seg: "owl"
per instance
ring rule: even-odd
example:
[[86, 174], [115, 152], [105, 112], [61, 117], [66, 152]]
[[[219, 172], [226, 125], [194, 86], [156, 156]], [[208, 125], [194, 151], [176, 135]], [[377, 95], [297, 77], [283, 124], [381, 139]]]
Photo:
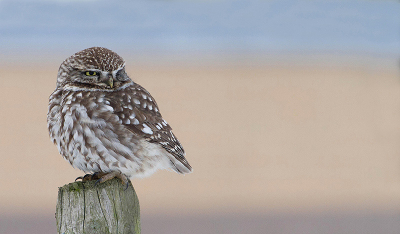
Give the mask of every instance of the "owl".
[[95, 179], [101, 183], [115, 177], [120, 178], [124, 183], [133, 178], [141, 178], [149, 176], [159, 169], [170, 169], [181, 174], [190, 173], [192, 169], [185, 157], [184, 149], [173, 133], [169, 124], [163, 119], [156, 101], [146, 89], [130, 79], [125, 69], [125, 62], [119, 55], [108, 49], [100, 47], [92, 47], [76, 53], [62, 62], [58, 72], [56, 88], [49, 98], [47, 124], [51, 140], [57, 147], [60, 154], [74, 167], [88, 173], [85, 177], [77, 177], [83, 179]]

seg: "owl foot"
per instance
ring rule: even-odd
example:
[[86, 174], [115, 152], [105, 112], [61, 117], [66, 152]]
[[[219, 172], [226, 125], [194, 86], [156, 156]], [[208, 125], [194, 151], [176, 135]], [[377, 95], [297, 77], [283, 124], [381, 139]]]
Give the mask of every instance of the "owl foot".
[[79, 179], [83, 180], [81, 181], [83, 182], [96, 180], [95, 184], [102, 183], [114, 178], [119, 178], [126, 187], [125, 190], [128, 188], [129, 182], [128, 178], [125, 175], [118, 171], [114, 171], [112, 172], [107, 172], [109, 173], [101, 172], [96, 172], [92, 174], [87, 174], [84, 176], [77, 177], [75, 181], [76, 181]]
[[114, 178], [120, 178], [124, 185], [128, 183], [128, 180], [126, 176], [120, 172], [118, 171], [114, 171], [112, 172], [107, 173], [101, 172], [95, 173], [97, 177], [92, 179], [97, 179], [96, 183], [102, 183]]
[[82, 180], [82, 182], [84, 182], [94, 180], [93, 176], [94, 177], [96, 173], [93, 174], [87, 174], [83, 176], [80, 176], [75, 179], [75, 183], [77, 180]]

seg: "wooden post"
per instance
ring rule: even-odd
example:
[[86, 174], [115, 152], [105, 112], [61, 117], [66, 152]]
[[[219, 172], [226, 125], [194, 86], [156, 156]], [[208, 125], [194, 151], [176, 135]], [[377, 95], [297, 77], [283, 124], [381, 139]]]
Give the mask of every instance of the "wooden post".
[[59, 234], [104, 234], [108, 233], [111, 234], [140, 234], [141, 230], [140, 225], [140, 215], [139, 200], [130, 181], [127, 190], [120, 180], [115, 178], [114, 179], [101, 183], [95, 185], [95, 181], [81, 182], [70, 183], [59, 188], [57, 205], [56, 210], [56, 214], [57, 230]]

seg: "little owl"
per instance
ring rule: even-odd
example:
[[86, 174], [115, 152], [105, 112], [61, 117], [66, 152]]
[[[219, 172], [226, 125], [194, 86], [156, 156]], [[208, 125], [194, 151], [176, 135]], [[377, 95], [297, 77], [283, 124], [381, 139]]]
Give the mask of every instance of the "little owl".
[[74, 167], [86, 172], [91, 172], [95, 174], [77, 178], [86, 180], [95, 179], [101, 182], [117, 177], [127, 184], [129, 178], [142, 178], [152, 174], [159, 169], [171, 169], [179, 173], [190, 173], [192, 169], [185, 157], [185, 153], [180, 143], [173, 133], [171, 127], [162, 117], [156, 102], [147, 90], [129, 78], [125, 70], [125, 62], [119, 55], [108, 49], [100, 47], [92, 47], [76, 53], [64, 61], [61, 65], [58, 72], [56, 90], [50, 95], [47, 118], [48, 128], [51, 139], [57, 147], [60, 154]]

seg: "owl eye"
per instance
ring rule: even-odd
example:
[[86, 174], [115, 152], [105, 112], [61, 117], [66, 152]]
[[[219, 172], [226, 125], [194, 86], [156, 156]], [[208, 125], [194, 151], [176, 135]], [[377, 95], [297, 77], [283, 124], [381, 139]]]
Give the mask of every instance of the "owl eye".
[[93, 71], [86, 71], [85, 74], [87, 76], [96, 76], [99, 74], [97, 72]]

